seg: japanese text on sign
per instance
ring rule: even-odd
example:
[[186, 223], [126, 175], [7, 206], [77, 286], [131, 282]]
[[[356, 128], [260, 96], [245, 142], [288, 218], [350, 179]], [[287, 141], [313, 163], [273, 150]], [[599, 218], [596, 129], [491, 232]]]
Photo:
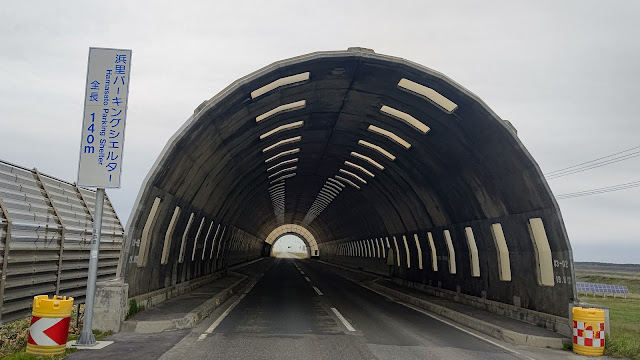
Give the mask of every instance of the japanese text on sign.
[[130, 67], [131, 63], [131, 50], [106, 49], [102, 48], [90, 48], [86, 87], [78, 177], [78, 185], [90, 187], [119, 188], [122, 165], [125, 125], [127, 108]]

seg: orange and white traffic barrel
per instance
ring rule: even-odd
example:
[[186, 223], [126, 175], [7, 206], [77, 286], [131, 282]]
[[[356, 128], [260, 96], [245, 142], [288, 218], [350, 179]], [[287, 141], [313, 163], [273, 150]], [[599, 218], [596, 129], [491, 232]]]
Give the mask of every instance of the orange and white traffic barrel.
[[26, 352], [38, 355], [57, 355], [65, 352], [68, 335], [71, 314], [74, 298], [60, 297], [55, 296], [51, 299], [46, 295], [40, 295], [34, 297], [32, 316]]
[[578, 354], [592, 356], [599, 356], [603, 355], [605, 347], [605, 314], [603, 310], [594, 308], [589, 308], [575, 307], [573, 310], [573, 351]]

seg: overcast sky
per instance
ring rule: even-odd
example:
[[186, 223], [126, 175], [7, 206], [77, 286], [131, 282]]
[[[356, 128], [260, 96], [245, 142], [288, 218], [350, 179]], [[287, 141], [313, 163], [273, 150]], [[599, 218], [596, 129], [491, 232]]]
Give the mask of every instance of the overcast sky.
[[[233, 81], [275, 61], [315, 51], [345, 49], [352, 46], [372, 48], [377, 52], [405, 58], [444, 73], [482, 98], [500, 116], [511, 121], [519, 131], [519, 136], [545, 173], [640, 145], [640, 119], [635, 109], [640, 102], [640, 2], [636, 1], [423, 1], [213, 1], [121, 1], [6, 1], [0, 9], [0, 158], [71, 182], [76, 179], [88, 47], [132, 48], [133, 52], [122, 189], [106, 191], [123, 221], [127, 220], [142, 181], [166, 142], [203, 101], [210, 98]], [[628, 190], [559, 201], [577, 261], [640, 263], [640, 187]], [[640, 157], [620, 163], [548, 181], [556, 195], [640, 180]]]

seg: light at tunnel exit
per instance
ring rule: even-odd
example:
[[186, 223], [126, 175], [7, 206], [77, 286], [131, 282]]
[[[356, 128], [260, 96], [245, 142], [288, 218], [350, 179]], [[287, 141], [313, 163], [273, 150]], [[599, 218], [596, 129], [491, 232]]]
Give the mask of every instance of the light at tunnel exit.
[[283, 236], [275, 241], [272, 251], [272, 256], [280, 258], [308, 258], [308, 249], [304, 241], [297, 236], [290, 234]]

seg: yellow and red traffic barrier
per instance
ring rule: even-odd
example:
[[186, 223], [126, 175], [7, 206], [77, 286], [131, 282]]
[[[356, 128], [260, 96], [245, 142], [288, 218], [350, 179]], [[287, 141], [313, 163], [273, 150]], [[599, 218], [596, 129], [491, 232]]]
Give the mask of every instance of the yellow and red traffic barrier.
[[51, 299], [46, 295], [34, 296], [32, 316], [26, 352], [38, 355], [57, 355], [65, 352], [68, 335], [71, 314], [74, 298], [60, 297], [55, 296]]
[[589, 308], [575, 307], [573, 310], [573, 351], [578, 354], [592, 356], [599, 356], [603, 355], [605, 347], [605, 314], [603, 310], [594, 308]]

